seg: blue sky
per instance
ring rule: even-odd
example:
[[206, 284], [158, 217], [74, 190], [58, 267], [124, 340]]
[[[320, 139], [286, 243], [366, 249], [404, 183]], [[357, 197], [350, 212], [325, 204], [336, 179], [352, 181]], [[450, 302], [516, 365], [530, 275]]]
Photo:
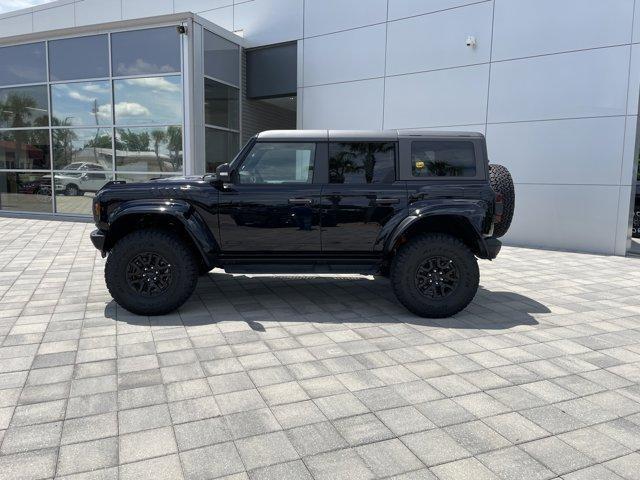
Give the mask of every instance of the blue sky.
[[52, 0], [0, 0], [0, 13], [3, 13], [24, 8], [45, 3], [47, 3]]

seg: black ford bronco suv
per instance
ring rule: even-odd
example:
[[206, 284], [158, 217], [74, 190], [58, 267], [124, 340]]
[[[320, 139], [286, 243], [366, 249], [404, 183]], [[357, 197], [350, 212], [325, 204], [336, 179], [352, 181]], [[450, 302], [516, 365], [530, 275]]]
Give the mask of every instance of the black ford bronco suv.
[[479, 284], [479, 269], [475, 258], [494, 259], [502, 246], [498, 238], [508, 230], [514, 210], [514, 187], [508, 171], [502, 166], [488, 164], [485, 137], [476, 133], [447, 133], [428, 131], [387, 131], [381, 132], [320, 130], [316, 131], [266, 131], [253, 137], [230, 164], [220, 165], [214, 175], [159, 179], [144, 183], [110, 182], [96, 194], [92, 208], [97, 229], [91, 233], [91, 241], [107, 258], [105, 270], [106, 285], [114, 299], [126, 309], [137, 314], [152, 315], [165, 314], [181, 306], [193, 293], [199, 275], [219, 266], [230, 272], [291, 273], [377, 273], [388, 276], [397, 299], [410, 311], [424, 317], [446, 317], [461, 311], [472, 301]]

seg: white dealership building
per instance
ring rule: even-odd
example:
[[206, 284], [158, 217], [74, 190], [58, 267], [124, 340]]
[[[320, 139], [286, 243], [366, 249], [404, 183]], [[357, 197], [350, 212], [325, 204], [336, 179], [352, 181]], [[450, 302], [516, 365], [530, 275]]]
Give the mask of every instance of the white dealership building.
[[507, 244], [623, 255], [633, 248], [632, 231], [636, 187], [638, 106], [640, 89], [640, 0], [62, 0], [0, 15], [0, 212], [89, 215], [91, 192], [110, 179], [140, 180], [165, 175], [202, 173], [233, 157], [243, 142], [258, 131], [275, 128], [322, 129], [367, 129], [426, 128], [483, 132], [487, 138], [490, 161], [508, 166], [516, 182], [517, 208]]

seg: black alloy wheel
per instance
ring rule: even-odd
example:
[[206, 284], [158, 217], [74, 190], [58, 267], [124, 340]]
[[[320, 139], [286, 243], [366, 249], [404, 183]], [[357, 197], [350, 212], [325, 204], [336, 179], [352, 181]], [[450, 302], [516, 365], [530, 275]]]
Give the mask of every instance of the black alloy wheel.
[[171, 283], [172, 277], [172, 268], [170, 263], [160, 254], [153, 252], [143, 252], [131, 259], [127, 265], [126, 272], [126, 281], [128, 286], [135, 292], [140, 295], [147, 297], [157, 296], [163, 294], [168, 288]]
[[415, 276], [416, 287], [420, 293], [431, 299], [442, 299], [448, 297], [458, 287], [460, 279], [460, 274], [455, 264], [452, 259], [441, 256], [434, 256], [427, 259], [418, 266]]

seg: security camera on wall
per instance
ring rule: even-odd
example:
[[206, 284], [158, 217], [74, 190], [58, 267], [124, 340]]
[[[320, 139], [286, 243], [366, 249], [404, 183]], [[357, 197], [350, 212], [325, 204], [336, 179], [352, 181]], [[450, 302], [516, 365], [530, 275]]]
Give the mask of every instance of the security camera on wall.
[[477, 46], [477, 42], [475, 36], [468, 36], [466, 40], [466, 46], [469, 47], [474, 48]]

